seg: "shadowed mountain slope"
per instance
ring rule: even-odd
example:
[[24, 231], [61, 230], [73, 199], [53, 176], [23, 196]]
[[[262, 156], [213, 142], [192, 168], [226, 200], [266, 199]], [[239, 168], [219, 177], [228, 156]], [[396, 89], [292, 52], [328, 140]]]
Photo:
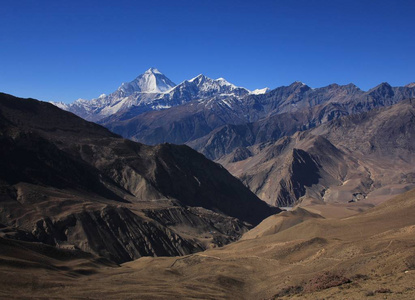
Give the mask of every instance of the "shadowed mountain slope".
[[[165, 144], [157, 146], [148, 146], [125, 140], [98, 125], [83, 120], [50, 104], [30, 99], [22, 99], [1, 93], [0, 98], [0, 150], [2, 159], [0, 163], [1, 207], [0, 221], [7, 229], [7, 236], [21, 239], [38, 241], [53, 245], [62, 245], [104, 256], [118, 263], [145, 255], [181, 255], [201, 250], [209, 246], [220, 245], [236, 239], [248, 228], [243, 222], [256, 224], [266, 217], [280, 210], [268, 207], [223, 168], [188, 147]], [[164, 220], [159, 214], [172, 214], [170, 222]]]

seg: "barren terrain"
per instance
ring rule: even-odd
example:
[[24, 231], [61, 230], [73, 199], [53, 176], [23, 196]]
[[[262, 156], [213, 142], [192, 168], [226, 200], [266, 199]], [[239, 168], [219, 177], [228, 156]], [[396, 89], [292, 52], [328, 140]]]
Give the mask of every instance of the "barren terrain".
[[278, 299], [413, 299], [415, 295], [413, 283], [415, 279], [415, 258], [414, 254], [415, 240], [415, 191], [410, 191], [365, 212], [344, 218], [325, 218], [301, 208], [270, 217], [246, 234], [243, 239], [227, 246], [181, 257], [145, 257], [117, 266], [95, 260], [91, 257], [74, 257], [70, 259], [56, 250], [51, 251], [46, 248], [17, 247], [6, 240], [1, 240], [2, 250], [1, 284], [2, 297], [68, 298], [111, 299]]

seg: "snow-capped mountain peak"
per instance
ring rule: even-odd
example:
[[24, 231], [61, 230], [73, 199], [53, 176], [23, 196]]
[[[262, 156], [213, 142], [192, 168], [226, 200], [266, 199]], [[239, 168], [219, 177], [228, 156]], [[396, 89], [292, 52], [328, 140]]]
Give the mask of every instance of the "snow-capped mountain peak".
[[[169, 92], [175, 95], [176, 98], [183, 98], [182, 94], [191, 95], [191, 99], [205, 99], [214, 96], [227, 96], [225, 95], [242, 96], [250, 93], [247, 89], [240, 87], [234, 85], [223, 78], [213, 79], [206, 76], [202, 74], [200, 74], [195, 77], [189, 80], [185, 80]], [[186, 102], [190, 100], [188, 98]]]
[[221, 78], [216, 79], [216, 80], [219, 84], [223, 86], [224, 85], [230, 86], [231, 87], [236, 88], [238, 87], [233, 84], [229, 82], [225, 79], [221, 77]]
[[200, 73], [199, 75], [189, 80], [187, 80], [176, 86], [172, 91], [177, 90], [183, 90], [184, 87], [193, 86], [194, 91], [198, 91], [203, 93], [207, 92], [210, 94], [214, 93], [221, 94], [236, 94], [240, 95], [250, 93], [247, 89], [235, 86], [234, 84], [230, 83], [224, 78], [212, 79]]
[[55, 103], [55, 105], [72, 112], [82, 117], [92, 121], [97, 121], [115, 114], [125, 113], [138, 114], [148, 111], [165, 109], [195, 100], [208, 100], [216, 97], [225, 98], [230, 96], [238, 98], [250, 94], [250, 91], [244, 88], [235, 86], [224, 79], [225, 78], [212, 79], [202, 74], [176, 85], [156, 68], [150, 68], [130, 82], [124, 83], [114, 92], [108, 95], [103, 94], [97, 98], [90, 100], [79, 99], [71, 104]]
[[167, 91], [173, 88], [176, 84], [174, 83], [163, 74], [159, 70], [155, 68], [150, 68], [142, 74], [132, 81], [128, 83], [123, 83], [118, 89], [118, 91], [123, 92], [125, 97], [126, 96], [130, 95], [136, 92], [145, 93], [162, 93]]
[[201, 74], [200, 74], [195, 77], [189, 80], [187, 80], [185, 81], [192, 82], [200, 83], [206, 79], [208, 78], [205, 75]]
[[53, 104], [59, 108], [64, 110], [68, 110], [68, 106], [69, 108], [68, 104], [67, 104], [63, 102], [55, 102], [49, 101], [49, 103]]
[[150, 74], [150, 73], [154, 74], [158, 74], [165, 75], [163, 74], [156, 68], [150, 67], [152, 68], [150, 68], [144, 72], [146, 73], [144, 74]]
[[266, 87], [262, 89], [256, 89], [252, 91], [251, 90], [251, 94], [257, 95], [264, 94], [270, 91], [271, 90], [267, 87]]
[[235, 88], [237, 88], [236, 86], [230, 83], [225, 79], [221, 77], [221, 78], [216, 79], [212, 79], [202, 74], [199, 74], [199, 75], [189, 80], [186, 81], [191, 82], [193, 82], [197, 84], [198, 86], [203, 85], [214, 86], [212, 85], [223, 86], [227, 86]]

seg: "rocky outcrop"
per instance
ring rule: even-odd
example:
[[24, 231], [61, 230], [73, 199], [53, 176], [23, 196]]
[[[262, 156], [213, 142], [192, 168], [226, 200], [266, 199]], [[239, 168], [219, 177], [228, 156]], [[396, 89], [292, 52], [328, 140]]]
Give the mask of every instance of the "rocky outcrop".
[[237, 219], [225, 216], [202, 208], [188, 207], [175, 207], [155, 209], [144, 209], [135, 213], [124, 207], [107, 205], [98, 210], [86, 210], [57, 217], [45, 217], [35, 222], [34, 228], [25, 231], [6, 227], [0, 230], [5, 237], [24, 241], [39, 242], [65, 249], [77, 249], [103, 257], [115, 262], [120, 263], [136, 259], [143, 256], [177, 256], [190, 254], [209, 248], [221, 246], [237, 240], [248, 230], [247, 225], [242, 223]]
[[141, 217], [122, 207], [112, 207], [108, 206], [98, 211], [86, 211], [66, 216], [62, 219], [52, 221], [49, 217], [38, 221], [33, 229], [32, 234], [41, 242], [62, 247], [70, 245], [85, 252], [93, 253], [99, 256], [105, 257], [115, 262], [120, 263], [138, 258], [142, 256], [176, 256], [188, 254], [203, 250], [203, 247], [195, 241], [186, 240], [168, 228], [150, 219]]
[[199, 207], [188, 207], [184, 208], [180, 207], [171, 207], [173, 208], [154, 210], [143, 210], [145, 215], [163, 225], [173, 229], [177, 232], [181, 233], [185, 235], [191, 232], [197, 237], [199, 238], [205, 248], [220, 246], [238, 240], [250, 227], [235, 218], [227, 217], [222, 214], [216, 213], [210, 210]]

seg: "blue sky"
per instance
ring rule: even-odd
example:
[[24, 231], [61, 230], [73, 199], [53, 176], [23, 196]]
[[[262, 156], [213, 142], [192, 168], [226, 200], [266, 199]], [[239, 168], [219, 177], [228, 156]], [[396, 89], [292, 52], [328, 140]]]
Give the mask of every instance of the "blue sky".
[[194, 0], [96, 1], [2, 0], [0, 12], [0, 91], [23, 97], [31, 97], [43, 100], [71, 102], [79, 98], [90, 99], [113, 91], [123, 82], [130, 81], [150, 67], [156, 67], [176, 83], [189, 79], [201, 73], [213, 78], [223, 77], [234, 84], [251, 89], [266, 87], [273, 88], [299, 80], [313, 87], [319, 87], [333, 83], [346, 84], [352, 82], [365, 90], [385, 81], [395, 86], [415, 81], [415, 33], [415, 1], [391, 0], [347, 0], [315, 1], [311, 0], [201, 1]]

